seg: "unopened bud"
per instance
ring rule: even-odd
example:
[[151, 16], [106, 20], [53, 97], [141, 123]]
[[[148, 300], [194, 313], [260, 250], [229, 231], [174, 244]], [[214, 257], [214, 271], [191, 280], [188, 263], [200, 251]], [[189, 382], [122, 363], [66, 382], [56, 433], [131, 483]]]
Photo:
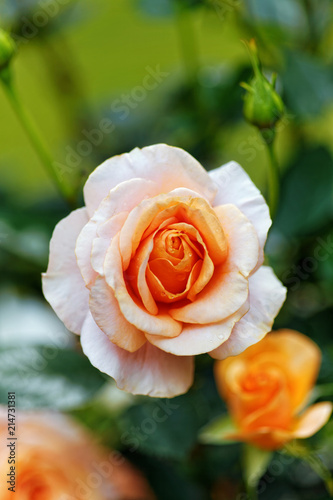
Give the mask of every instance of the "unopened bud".
[[11, 60], [15, 53], [16, 49], [15, 43], [14, 41], [8, 33], [2, 29], [0, 29], [0, 71], [1, 71], [7, 68]]
[[257, 48], [254, 39], [247, 43], [254, 72], [254, 76], [249, 84], [243, 82], [241, 85], [247, 92], [244, 97], [244, 105], [243, 112], [246, 120], [260, 129], [268, 129], [273, 128], [276, 123], [282, 116], [284, 112], [284, 107], [282, 99], [275, 90], [276, 75], [273, 76], [271, 84], [262, 73], [258, 56]]

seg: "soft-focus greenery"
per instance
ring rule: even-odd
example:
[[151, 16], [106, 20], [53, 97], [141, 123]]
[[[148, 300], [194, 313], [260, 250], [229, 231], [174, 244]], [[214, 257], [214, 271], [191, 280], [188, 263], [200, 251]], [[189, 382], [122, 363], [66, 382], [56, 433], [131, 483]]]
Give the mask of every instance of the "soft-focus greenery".
[[[242, 40], [256, 39], [265, 73], [270, 80], [271, 72], [278, 72], [277, 89], [286, 105], [286, 114], [278, 125], [276, 150], [282, 177], [280, 205], [266, 248], [267, 259], [289, 289], [288, 298], [274, 326], [295, 328], [314, 339], [324, 352], [318, 384], [327, 384], [333, 381], [333, 58], [333, 5], [331, 0], [79, 0], [40, 2], [36, 0], [0, 0], [0, 27], [10, 30], [18, 43], [18, 52], [13, 65], [18, 92], [41, 131], [57, 165], [65, 165], [69, 147], [76, 151], [80, 142], [106, 118], [111, 119], [116, 128], [76, 161], [77, 166], [66, 170], [62, 179], [75, 193], [78, 207], [82, 201], [81, 188], [89, 172], [109, 156], [158, 142], [184, 147], [210, 170], [230, 160], [239, 161], [265, 195], [268, 155], [259, 133], [244, 120], [242, 113], [244, 91], [239, 84], [252, 78], [252, 69]], [[198, 443], [199, 430], [226, 411], [217, 393], [212, 373], [213, 360], [205, 355], [197, 358], [195, 385], [188, 393], [169, 402], [140, 397], [122, 398], [114, 388], [95, 395], [95, 400], [87, 401], [106, 381], [84, 358], [76, 341], [61, 343], [58, 338], [61, 327], [45, 318], [45, 342], [42, 335], [30, 345], [31, 328], [24, 330], [25, 300], [33, 300], [41, 308], [47, 308], [41, 295], [40, 274], [47, 266], [48, 242], [56, 222], [70, 211], [57, 192], [22, 130], [0, 87], [0, 232], [1, 302], [11, 295], [16, 302], [15, 308], [1, 307], [0, 332], [0, 391], [21, 390], [24, 395], [18, 403], [25, 407], [42, 406], [65, 409], [89, 426], [102, 442], [119, 448], [145, 472], [160, 500], [226, 500], [246, 497], [241, 473], [241, 445], [216, 446]], [[295, 459], [287, 464], [274, 454], [279, 467], [269, 469], [259, 490], [259, 499], [318, 500], [328, 498], [323, 483], [306, 464]], [[328, 467], [333, 466], [333, 422], [309, 440]], [[135, 87], [142, 86], [147, 72], [158, 69], [165, 74], [154, 90], [147, 90], [144, 99], [135, 98]], [[154, 420], [154, 410], [160, 404], [167, 418], [161, 422]], [[132, 98], [128, 113], [118, 107], [128, 95]], [[14, 380], [14, 374], [26, 377], [27, 389]], [[45, 26], [34, 30], [34, 19], [46, 19]], [[333, 398], [333, 388], [326, 390], [325, 400]]]

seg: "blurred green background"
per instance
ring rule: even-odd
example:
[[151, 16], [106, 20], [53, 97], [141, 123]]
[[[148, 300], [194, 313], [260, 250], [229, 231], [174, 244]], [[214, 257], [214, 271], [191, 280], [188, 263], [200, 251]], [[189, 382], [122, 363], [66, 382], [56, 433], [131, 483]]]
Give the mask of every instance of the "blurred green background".
[[[319, 384], [333, 382], [333, 4], [331, 0], [33, 0], [0, 0], [0, 27], [10, 30], [19, 47], [13, 66], [18, 93], [40, 129], [63, 179], [79, 207], [82, 202], [82, 187], [89, 173], [107, 157], [161, 141], [188, 150], [209, 170], [233, 159], [239, 162], [266, 196], [267, 153], [257, 130], [245, 122], [241, 112], [243, 91], [238, 83], [250, 80], [252, 72], [243, 40], [256, 39], [265, 74], [278, 73], [277, 89], [286, 104], [286, 113], [278, 126], [276, 150], [281, 172], [281, 196], [279, 208], [266, 248], [267, 259], [290, 291], [275, 326], [295, 328], [313, 338], [324, 351]], [[18, 388], [23, 407], [50, 407], [69, 411], [95, 431], [102, 441], [119, 448], [146, 473], [160, 499], [232, 499], [243, 492], [239, 446], [213, 447], [198, 445], [197, 437], [200, 427], [225, 410], [216, 392], [212, 374], [212, 360], [206, 356], [198, 357], [196, 381], [190, 393], [175, 399], [176, 408], [169, 419], [140, 441], [133, 433], [151, 413], [156, 400], [120, 395], [83, 357], [78, 346], [45, 303], [41, 293], [40, 273], [46, 269], [49, 241], [55, 223], [70, 212], [34, 152], [0, 86], [0, 380], [0, 396], [3, 403], [9, 386]], [[322, 482], [297, 460], [267, 484], [259, 499], [327, 499]], [[332, 422], [312, 440], [321, 450], [328, 466], [333, 464], [333, 427]], [[104, 120], [112, 120], [112, 132], [98, 133]]]

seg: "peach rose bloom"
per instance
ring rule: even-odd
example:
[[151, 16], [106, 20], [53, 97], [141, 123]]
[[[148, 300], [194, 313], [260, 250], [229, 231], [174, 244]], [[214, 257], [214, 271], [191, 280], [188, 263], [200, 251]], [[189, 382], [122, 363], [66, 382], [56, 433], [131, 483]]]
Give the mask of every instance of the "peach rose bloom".
[[60, 414], [48, 412], [16, 412], [16, 433], [15, 494], [7, 488], [12, 486], [6, 482], [11, 479], [6, 475], [11, 471], [8, 462], [9, 448], [7, 448], [8, 436], [7, 408], [0, 407], [0, 496], [1, 500], [65, 500], [151, 500], [155, 498], [145, 480], [138, 471], [129, 464], [120, 453], [100, 448], [92, 440], [85, 430], [72, 421]]
[[215, 379], [221, 395], [225, 400], [238, 430], [227, 437], [231, 439], [253, 443], [261, 448], [274, 450], [279, 448], [292, 439], [309, 437], [318, 431], [328, 420], [332, 411], [332, 402], [322, 402], [312, 405], [303, 411], [318, 374], [321, 358], [321, 353], [317, 345], [307, 337], [293, 330], [280, 330], [270, 334], [257, 344], [250, 347], [243, 353], [235, 357], [220, 361], [215, 364]]
[[133, 393], [162, 397], [170, 397], [186, 392], [193, 382], [193, 355], [208, 353], [218, 359], [237, 354], [258, 341], [268, 332], [285, 299], [285, 289], [269, 267], [263, 266], [263, 248], [271, 222], [267, 205], [260, 193], [239, 165], [232, 162], [209, 173], [191, 156], [181, 149], [159, 144], [108, 159], [89, 176], [84, 188], [85, 207], [73, 212], [56, 226], [50, 245], [49, 265], [43, 280], [44, 295], [69, 330], [81, 335], [82, 348], [92, 364], [116, 380], [118, 387]]

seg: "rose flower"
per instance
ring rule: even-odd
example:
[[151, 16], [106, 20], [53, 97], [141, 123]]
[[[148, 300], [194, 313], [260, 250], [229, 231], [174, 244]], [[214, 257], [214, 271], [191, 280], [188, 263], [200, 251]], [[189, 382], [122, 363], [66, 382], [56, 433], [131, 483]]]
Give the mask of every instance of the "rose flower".
[[249, 442], [265, 449], [275, 450], [279, 448], [292, 439], [309, 437], [318, 431], [329, 419], [333, 405], [329, 402], [321, 402], [313, 405], [303, 410], [317, 377], [320, 365], [321, 355], [319, 348], [312, 340], [298, 332], [290, 330], [279, 330], [268, 335], [260, 342], [250, 347], [240, 355], [215, 363], [215, 377], [218, 389], [226, 402], [230, 413], [238, 429], [225, 438], [235, 440]]
[[62, 500], [150, 500], [155, 499], [146, 481], [137, 470], [132, 467], [119, 452], [111, 451], [98, 447], [84, 429], [62, 415], [49, 412], [16, 412], [15, 446], [10, 457], [11, 463], [7, 462], [10, 452], [8, 436], [8, 421], [7, 408], [0, 407], [0, 441], [2, 445], [0, 449], [0, 500]]
[[237, 354], [262, 338], [268, 332], [285, 298], [285, 290], [270, 268], [263, 266], [263, 248], [271, 222], [267, 205], [260, 193], [240, 166], [233, 162], [207, 173], [195, 159], [183, 150], [162, 144], [139, 149], [107, 160], [90, 175], [84, 187], [85, 207], [73, 212], [56, 226], [50, 245], [49, 265], [43, 280], [44, 295], [69, 330], [81, 335], [82, 348], [92, 364], [115, 379], [119, 387], [135, 394], [145, 394], [158, 397], [170, 397], [186, 392], [193, 382], [193, 356], [208, 352], [218, 359]]

